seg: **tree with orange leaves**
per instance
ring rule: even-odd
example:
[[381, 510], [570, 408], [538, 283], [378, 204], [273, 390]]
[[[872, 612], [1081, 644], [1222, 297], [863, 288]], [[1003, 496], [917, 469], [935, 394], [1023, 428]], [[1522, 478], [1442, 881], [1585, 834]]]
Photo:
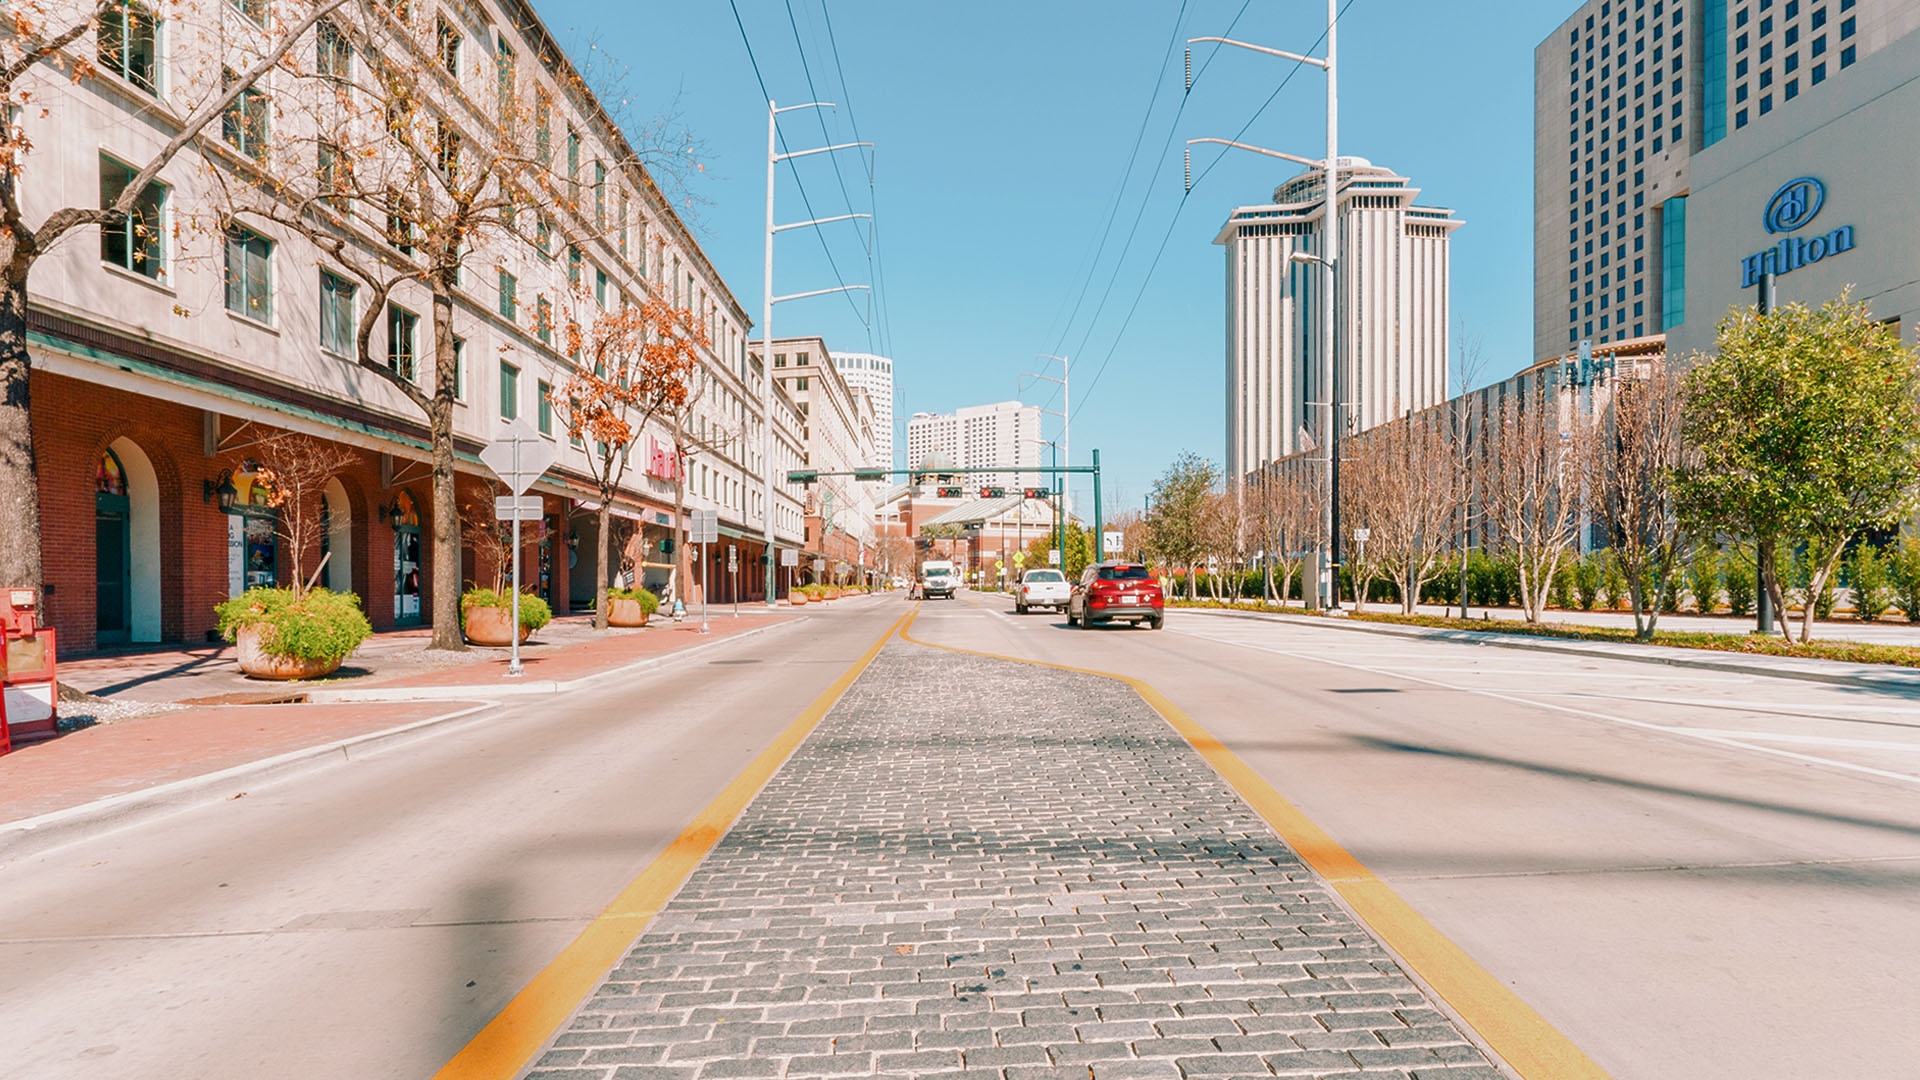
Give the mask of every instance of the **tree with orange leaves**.
[[653, 297], [638, 304], [599, 314], [588, 329], [571, 323], [567, 328], [569, 354], [582, 356], [582, 366], [550, 395], [555, 413], [573, 441], [578, 444], [599, 492], [595, 629], [607, 628], [607, 607], [604, 592], [608, 578], [611, 505], [628, 467], [632, 447], [654, 416], [671, 413], [687, 401], [689, 378], [696, 368], [700, 351], [711, 346], [698, 314]]

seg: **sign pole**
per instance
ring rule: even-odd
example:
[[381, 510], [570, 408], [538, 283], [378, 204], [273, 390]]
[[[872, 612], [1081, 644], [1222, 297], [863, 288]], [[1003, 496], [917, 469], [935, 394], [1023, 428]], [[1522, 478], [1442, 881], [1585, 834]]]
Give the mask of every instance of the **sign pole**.
[[708, 552], [708, 546], [704, 541], [701, 545], [701, 579], [702, 621], [700, 633], [705, 634], [710, 632], [708, 617], [710, 608], [709, 571], [706, 569]]
[[[511, 525], [512, 545], [511, 560], [512, 588], [510, 634], [510, 663], [506, 674], [510, 677], [522, 676], [523, 670], [519, 653], [520, 631], [520, 512], [516, 504]], [[521, 445], [517, 439], [513, 444], [513, 469], [516, 484], [520, 481]]]

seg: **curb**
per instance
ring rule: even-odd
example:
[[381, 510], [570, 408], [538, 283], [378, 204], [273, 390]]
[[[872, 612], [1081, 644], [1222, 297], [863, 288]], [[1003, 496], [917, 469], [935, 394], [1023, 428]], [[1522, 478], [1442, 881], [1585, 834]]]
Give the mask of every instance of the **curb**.
[[1762, 663], [1713, 658], [1733, 655], [1665, 646], [1629, 646], [1636, 651], [1624, 651], [1618, 644], [1532, 637], [1489, 631], [1473, 631], [1348, 621], [1266, 613], [1199, 608], [1174, 608], [1184, 613], [1267, 622], [1282, 622], [1395, 637], [1442, 640], [1496, 647], [1586, 657], [1597, 657], [1758, 677], [1789, 679], [1920, 697], [1920, 670], [1883, 665], [1857, 665], [1839, 661], [1778, 657], [1799, 664], [1836, 664], [1844, 670], [1776, 667]]
[[639, 672], [664, 663], [730, 643], [799, 624], [809, 616], [799, 616], [787, 621], [754, 628], [675, 651], [641, 659], [622, 666], [564, 681], [551, 679], [502, 681], [494, 684], [454, 684], [434, 686], [338, 688], [307, 691], [307, 700], [315, 704], [419, 701], [426, 700], [482, 700], [554, 694], [585, 688], [603, 679]]
[[[309, 698], [315, 702], [354, 701], [484, 700], [412, 723], [299, 749], [224, 769], [0, 824], [0, 866], [103, 831], [136, 824], [210, 802], [232, 789], [231, 785], [292, 778], [353, 760], [373, 749], [384, 749], [453, 730], [463, 720], [482, 722], [483, 714], [504, 704], [491, 698], [580, 689], [592, 681], [660, 666], [762, 633], [802, 623], [803, 618], [751, 630], [564, 683], [551, 680], [505, 687], [461, 686], [405, 689], [427, 692], [404, 697]], [[368, 692], [342, 690], [321, 693], [360, 694]]]

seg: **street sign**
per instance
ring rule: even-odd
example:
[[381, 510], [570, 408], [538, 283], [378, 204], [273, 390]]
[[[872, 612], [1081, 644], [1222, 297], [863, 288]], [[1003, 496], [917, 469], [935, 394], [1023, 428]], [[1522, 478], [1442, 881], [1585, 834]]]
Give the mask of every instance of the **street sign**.
[[823, 573], [826, 567], [826, 560], [823, 558], [814, 558], [811, 563], [812, 570], [816, 573]]
[[796, 567], [798, 564], [798, 552], [794, 549], [785, 549], [780, 552], [780, 565], [787, 567]]
[[738, 547], [734, 545], [728, 545], [728, 570], [730, 573], [737, 572], [739, 568], [739, 560]]
[[495, 517], [500, 520], [539, 521], [543, 515], [543, 499], [538, 495], [524, 496], [500, 496], [495, 498]]
[[1116, 553], [1124, 548], [1124, 533], [1116, 531], [1103, 531], [1103, 541], [1105, 550], [1109, 553]]
[[1061, 550], [1057, 548], [1050, 548], [1048, 551], [1048, 561], [1052, 564], [1057, 565], [1061, 564]]
[[693, 509], [690, 513], [690, 542], [700, 544], [716, 543], [718, 539], [717, 511], [711, 510]]
[[1023, 566], [1027, 557], [1025, 551], [1014, 553], [1013, 560], [1017, 568]]
[[555, 442], [543, 436], [521, 417], [504, 426], [495, 437], [478, 455], [483, 464], [502, 480], [514, 495], [523, 494], [557, 461], [558, 449]]
[[1354, 531], [1354, 537], [1356, 541], [1363, 543], [1370, 539], [1370, 529], [1366, 528], [1356, 528]]

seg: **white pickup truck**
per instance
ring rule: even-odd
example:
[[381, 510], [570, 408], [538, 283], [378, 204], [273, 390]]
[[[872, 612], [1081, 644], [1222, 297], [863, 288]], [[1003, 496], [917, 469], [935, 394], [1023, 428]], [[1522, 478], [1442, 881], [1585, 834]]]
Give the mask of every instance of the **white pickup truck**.
[[1023, 615], [1033, 607], [1049, 608], [1059, 611], [1065, 610], [1070, 594], [1070, 587], [1062, 571], [1055, 569], [1035, 569], [1026, 571], [1014, 592], [1016, 612]]

